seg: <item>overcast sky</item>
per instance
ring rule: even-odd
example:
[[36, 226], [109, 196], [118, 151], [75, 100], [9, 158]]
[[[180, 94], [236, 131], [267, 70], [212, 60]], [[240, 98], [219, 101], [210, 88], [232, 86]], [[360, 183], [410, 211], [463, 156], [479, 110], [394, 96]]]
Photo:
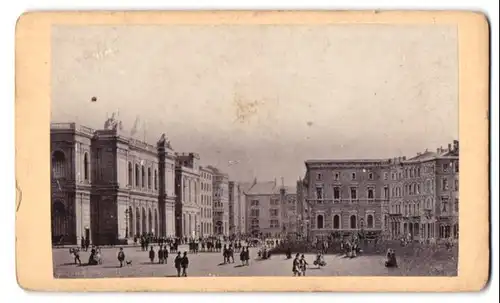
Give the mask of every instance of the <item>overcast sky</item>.
[[[284, 179], [291, 186], [305, 171], [304, 161], [308, 159], [375, 158], [413, 155], [428, 148], [433, 150], [458, 138], [458, 72], [456, 27], [442, 26], [346, 25], [342, 26], [118, 26], [54, 27], [52, 41], [52, 122], [77, 122], [93, 128], [102, 128], [107, 114], [118, 111], [126, 133], [130, 134], [135, 120], [139, 117], [141, 129], [133, 136], [154, 144], [165, 131], [176, 151], [194, 151], [199, 153], [203, 164], [212, 164], [229, 173], [232, 180], [245, 181], [256, 177], [260, 180]], [[90, 102], [93, 96], [97, 97], [97, 102]], [[240, 161], [230, 166], [228, 161]]]

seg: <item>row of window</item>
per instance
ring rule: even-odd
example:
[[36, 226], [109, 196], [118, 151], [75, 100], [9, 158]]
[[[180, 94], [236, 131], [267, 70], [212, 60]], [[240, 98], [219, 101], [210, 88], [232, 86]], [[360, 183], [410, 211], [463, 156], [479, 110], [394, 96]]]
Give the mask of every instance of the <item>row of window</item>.
[[[356, 215], [351, 215], [349, 218], [349, 228], [352, 229], [357, 229], [359, 224], [359, 228], [364, 228], [364, 221], [361, 219], [358, 225], [358, 216]], [[320, 214], [316, 216], [316, 229], [324, 229], [325, 227], [325, 222], [324, 215]], [[341, 229], [341, 215], [337, 214], [333, 216], [333, 229]], [[370, 214], [366, 216], [366, 228], [374, 228], [374, 215]]]
[[[260, 209], [251, 209], [250, 212], [250, 216], [253, 217], [259, 217], [260, 215]], [[279, 209], [270, 209], [269, 211], [269, 215], [272, 217], [277, 217], [279, 214]]]
[[[146, 171], [144, 165], [139, 166], [139, 164], [135, 164], [135, 186], [145, 188], [151, 189], [153, 184], [156, 191], [158, 188], [158, 174], [156, 168], [154, 171], [154, 182], [152, 182], [152, 174], [151, 167], [147, 167], [147, 182], [146, 179]], [[131, 186], [133, 185], [133, 172], [132, 163], [128, 161], [128, 185]]]
[[[341, 173], [339, 172], [333, 172], [333, 178], [335, 181], [339, 181], [341, 178]], [[375, 178], [375, 174], [372, 172], [368, 172], [367, 174], [368, 180], [374, 180]], [[350, 179], [353, 180], [357, 180], [357, 174], [356, 172], [352, 172], [351, 174], [350, 172]], [[323, 174], [321, 173], [317, 173], [316, 176], [316, 180], [319, 181], [323, 180]], [[385, 171], [384, 175], [384, 179], [387, 180], [387, 177], [388, 175]]]
[[[257, 219], [252, 219], [251, 222], [251, 227], [249, 227], [253, 230], [261, 228], [260, 227], [260, 221]], [[280, 223], [279, 220], [273, 219], [269, 221], [269, 228], [278, 228], [280, 227]]]
[[[398, 203], [390, 206], [390, 213], [395, 214], [401, 214], [405, 216], [414, 216], [419, 215], [421, 210], [420, 207], [420, 201], [415, 203], [409, 203], [403, 204], [403, 211], [402, 213], [402, 205]], [[450, 206], [450, 199], [447, 197], [441, 197], [441, 212], [446, 213], [451, 211]], [[434, 202], [432, 198], [428, 198], [424, 203], [425, 208], [430, 210], [434, 209]], [[454, 199], [453, 209], [455, 212], [459, 212], [459, 198]]]
[[[418, 167], [413, 167], [411, 168], [405, 168], [404, 171], [398, 173], [394, 172], [391, 175], [391, 180], [402, 179], [403, 177], [408, 178], [421, 178], [421, 169]], [[454, 168], [454, 172], [457, 173], [459, 172], [459, 161], [454, 161], [452, 162], [443, 164], [443, 172], [451, 172]], [[333, 174], [333, 178], [336, 182], [341, 179], [341, 173], [334, 171]], [[368, 172], [367, 175], [368, 180], [374, 180], [377, 176], [372, 172]], [[350, 180], [357, 180], [357, 172], [350, 172]], [[323, 173], [316, 173], [316, 180], [319, 181], [323, 180]], [[383, 172], [382, 177], [383, 175], [383, 180], [388, 180], [388, 172]]]
[[[323, 186], [317, 186], [316, 188], [315, 197], [317, 200], [321, 200], [325, 199], [324, 190]], [[341, 187], [336, 187], [336, 185], [333, 189], [333, 199], [336, 200], [342, 199], [341, 191]], [[350, 200], [354, 200], [358, 199], [358, 188], [356, 187], [350, 187]], [[367, 190], [367, 195], [366, 195], [368, 199], [375, 199], [375, 188], [373, 187], [368, 187]], [[388, 187], [384, 187], [384, 193], [385, 197], [388, 197]]]

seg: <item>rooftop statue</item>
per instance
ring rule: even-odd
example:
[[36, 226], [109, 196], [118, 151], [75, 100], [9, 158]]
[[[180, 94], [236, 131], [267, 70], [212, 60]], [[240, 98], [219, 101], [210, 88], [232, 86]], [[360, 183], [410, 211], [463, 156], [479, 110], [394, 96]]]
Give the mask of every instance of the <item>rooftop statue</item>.
[[123, 130], [123, 127], [122, 122], [115, 118], [116, 113], [114, 113], [110, 116], [112, 117], [108, 117], [104, 124], [104, 129], [109, 130]]

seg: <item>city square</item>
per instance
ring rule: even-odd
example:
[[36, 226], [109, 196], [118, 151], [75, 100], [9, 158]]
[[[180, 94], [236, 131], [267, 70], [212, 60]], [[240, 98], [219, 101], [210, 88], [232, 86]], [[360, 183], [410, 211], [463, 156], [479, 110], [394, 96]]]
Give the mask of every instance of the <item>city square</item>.
[[[420, 255], [412, 254], [408, 248], [398, 260], [399, 268], [388, 268], [384, 266], [385, 259], [384, 255], [361, 255], [353, 259], [337, 254], [328, 254], [324, 256], [327, 266], [319, 268], [312, 264], [316, 254], [306, 254], [305, 258], [309, 264], [306, 274], [308, 276], [452, 276], [457, 274], [457, 247], [450, 251], [444, 251], [437, 257], [428, 258], [425, 251]], [[82, 266], [75, 265], [73, 256], [67, 248], [58, 248], [53, 251], [54, 273], [55, 278], [101, 278], [124, 277], [176, 277], [176, 270], [173, 265], [175, 253], [169, 255], [167, 264], [150, 263], [147, 251], [142, 251], [140, 247], [129, 246], [124, 248], [126, 259], [133, 262], [129, 265], [124, 265], [121, 269], [117, 257], [118, 248], [102, 248], [103, 261], [102, 265], [86, 266], [87, 260], [90, 252], [80, 252]], [[213, 252], [200, 252], [196, 254], [188, 253], [189, 260], [188, 276], [206, 277], [211, 276], [292, 276], [292, 259], [286, 259], [284, 255], [273, 255], [268, 261], [257, 258], [257, 248], [250, 248], [250, 266], [241, 266], [238, 254], [235, 254], [235, 263], [223, 264], [223, 253]], [[183, 245], [178, 248], [180, 252], [188, 251], [187, 245]]]

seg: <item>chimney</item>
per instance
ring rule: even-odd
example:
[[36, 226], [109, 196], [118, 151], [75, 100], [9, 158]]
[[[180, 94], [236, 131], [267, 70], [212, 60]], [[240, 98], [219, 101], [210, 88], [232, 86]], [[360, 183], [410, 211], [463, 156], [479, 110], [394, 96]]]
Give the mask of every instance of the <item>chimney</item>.
[[448, 151], [451, 151], [452, 144], [450, 144], [452, 143], [448, 144]]

